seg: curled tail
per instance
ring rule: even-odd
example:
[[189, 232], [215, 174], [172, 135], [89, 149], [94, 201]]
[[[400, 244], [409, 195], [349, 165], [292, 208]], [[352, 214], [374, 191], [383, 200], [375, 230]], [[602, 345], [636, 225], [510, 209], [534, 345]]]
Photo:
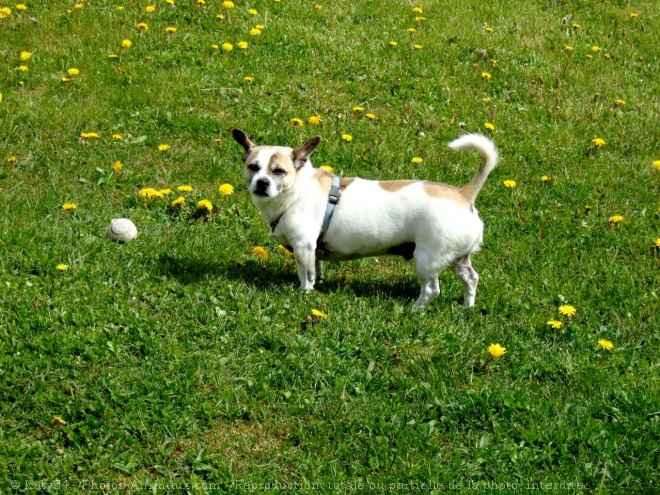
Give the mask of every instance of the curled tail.
[[492, 140], [480, 134], [466, 134], [449, 143], [450, 147], [455, 150], [462, 151], [471, 149], [475, 149], [480, 155], [482, 159], [482, 163], [479, 170], [472, 180], [459, 190], [470, 203], [474, 203], [479, 192], [491, 171], [497, 166], [499, 157], [498, 152]]

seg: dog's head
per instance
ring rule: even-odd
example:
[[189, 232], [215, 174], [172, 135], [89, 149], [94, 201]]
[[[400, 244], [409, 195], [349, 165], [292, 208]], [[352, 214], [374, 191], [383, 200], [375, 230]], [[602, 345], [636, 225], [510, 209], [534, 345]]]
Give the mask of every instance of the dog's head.
[[267, 198], [274, 198], [290, 189], [294, 186], [298, 172], [307, 164], [310, 156], [319, 143], [321, 138], [318, 136], [299, 147], [294, 149], [286, 147], [274, 146], [258, 146], [253, 143], [244, 132], [235, 128], [232, 132], [234, 139], [247, 151], [244, 160], [244, 176], [251, 194], [258, 197]]

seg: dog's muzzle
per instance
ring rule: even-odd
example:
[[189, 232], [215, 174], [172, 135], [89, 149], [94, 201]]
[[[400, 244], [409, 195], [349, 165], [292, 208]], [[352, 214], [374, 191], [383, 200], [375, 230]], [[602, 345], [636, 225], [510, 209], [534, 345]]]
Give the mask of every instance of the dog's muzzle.
[[260, 196], [267, 196], [270, 194], [268, 194], [270, 183], [267, 179], [260, 179], [255, 182], [254, 186], [253, 193]]

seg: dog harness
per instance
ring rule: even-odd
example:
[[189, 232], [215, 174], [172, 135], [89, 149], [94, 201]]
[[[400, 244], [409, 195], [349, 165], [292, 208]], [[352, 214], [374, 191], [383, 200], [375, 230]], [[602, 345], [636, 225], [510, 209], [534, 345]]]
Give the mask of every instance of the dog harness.
[[340, 186], [341, 176], [334, 175], [332, 185], [329, 193], [328, 202], [320, 235], [317, 243], [321, 243], [323, 240], [329, 228], [335, 209], [340, 197]]
[[[328, 201], [320, 234], [317, 242], [317, 246], [322, 244], [322, 242], [329, 228], [334, 212], [336, 206], [339, 200], [341, 194], [340, 187], [341, 176], [334, 175], [328, 198]], [[271, 232], [273, 234], [275, 230], [283, 214], [270, 224]], [[287, 249], [292, 250], [287, 245]]]

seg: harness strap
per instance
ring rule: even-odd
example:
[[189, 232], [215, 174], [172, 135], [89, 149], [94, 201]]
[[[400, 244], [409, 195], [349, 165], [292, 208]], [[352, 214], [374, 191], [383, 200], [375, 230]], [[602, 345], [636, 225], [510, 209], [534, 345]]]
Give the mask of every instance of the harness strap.
[[329, 193], [328, 202], [320, 235], [318, 240], [319, 244], [324, 238], [329, 228], [334, 212], [336, 206], [339, 200], [340, 196], [340, 183], [341, 177], [334, 175], [332, 185]]

